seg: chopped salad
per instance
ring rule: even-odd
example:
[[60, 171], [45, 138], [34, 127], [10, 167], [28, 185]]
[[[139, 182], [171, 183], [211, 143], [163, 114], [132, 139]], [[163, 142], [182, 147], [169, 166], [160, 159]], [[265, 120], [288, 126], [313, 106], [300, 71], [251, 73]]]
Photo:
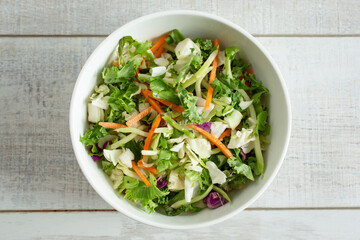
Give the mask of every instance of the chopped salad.
[[248, 181], [256, 181], [256, 177], [262, 175], [264, 170], [264, 162], [262, 152], [270, 142], [266, 137], [270, 132], [268, 121], [268, 108], [264, 103], [263, 96], [270, 92], [263, 86], [261, 81], [256, 80], [250, 65], [236, 55], [241, 49], [237, 47], [222, 48], [221, 41], [197, 38], [191, 40], [176, 29], [161, 37], [154, 45], [151, 41], [138, 42], [129, 35], [120, 39], [117, 49], [117, 57], [110, 65], [105, 67], [102, 73], [102, 82], [96, 86], [87, 104], [89, 128], [80, 140], [88, 149], [93, 160], [99, 163], [104, 172], [108, 175], [114, 189], [126, 199], [141, 205], [144, 210], [150, 213], [156, 211], [171, 216], [186, 212], [197, 212], [205, 208], [215, 209], [231, 202], [228, 192], [242, 188]]

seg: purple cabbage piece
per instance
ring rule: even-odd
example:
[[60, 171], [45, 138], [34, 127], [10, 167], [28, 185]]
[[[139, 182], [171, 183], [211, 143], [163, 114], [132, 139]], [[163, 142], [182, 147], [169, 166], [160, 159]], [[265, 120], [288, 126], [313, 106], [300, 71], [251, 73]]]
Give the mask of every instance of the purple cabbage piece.
[[207, 132], [210, 133], [210, 129], [211, 129], [212, 122], [205, 122], [202, 124], [194, 124], [198, 127], [201, 128]]
[[162, 177], [158, 177], [157, 180], [157, 188], [160, 189], [164, 187], [168, 184], [168, 181], [166, 179], [162, 179]]
[[[110, 141], [105, 142], [103, 146], [103, 149], [106, 149], [106, 147], [109, 143], [110, 146], [112, 143], [111, 139]], [[101, 151], [103, 151], [102, 149]]]
[[91, 156], [94, 162], [96, 162], [100, 160], [101, 158], [102, 157], [97, 155], [93, 155]]
[[242, 148], [240, 148], [240, 154], [242, 158], [242, 160], [243, 160], [247, 159], [247, 155], [243, 152]]
[[203, 199], [204, 203], [206, 203], [208, 207], [208, 208], [213, 209], [217, 208], [222, 206], [228, 202], [222, 195], [214, 191], [208, 195], [208, 196]]
[[[94, 153], [92, 150], [93, 146], [91, 144], [89, 147], [89, 151], [91, 154], [95, 154]], [[100, 152], [104, 151], [100, 148], [99, 149], [98, 143], [93, 144], [95, 145], [99, 152]]]
[[[91, 157], [95, 163], [96, 162], [99, 161], [101, 158], [101, 156], [95, 155], [91, 155]], [[98, 143], [93, 144], [97, 147], [98, 151], [99, 152], [103, 152], [103, 149], [99, 148]], [[89, 148], [89, 152], [92, 154], [96, 154], [92, 151], [92, 147], [94, 146], [90, 146]], [[104, 146], [106, 146], [106, 145], [108, 142], [106, 142]], [[111, 141], [109, 141], [110, 145], [111, 143]]]
[[225, 67], [223, 66], [225, 65], [220, 65], [222, 66], [218, 66], [217, 69], [220, 73], [223, 69]]

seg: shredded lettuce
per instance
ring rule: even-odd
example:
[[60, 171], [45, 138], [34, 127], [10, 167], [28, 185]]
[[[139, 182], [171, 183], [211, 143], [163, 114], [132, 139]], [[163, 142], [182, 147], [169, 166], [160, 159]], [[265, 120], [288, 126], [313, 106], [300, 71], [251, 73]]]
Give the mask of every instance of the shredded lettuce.
[[95, 143], [96, 143], [102, 138], [108, 135], [109, 135], [108, 131], [103, 127], [99, 125], [95, 125], [95, 127], [86, 131], [83, 137], [81, 137], [80, 141], [86, 146], [92, 146], [92, 150], [90, 150], [94, 153], [98, 152], [98, 148], [97, 148]]
[[[262, 176], [264, 169], [264, 161], [262, 153], [270, 142], [265, 136], [270, 135], [269, 110], [264, 97], [270, 92], [255, 77], [249, 64], [236, 55], [241, 50], [237, 47], [229, 47], [222, 51], [210, 39], [194, 38], [192, 41], [175, 28], [168, 36], [162, 46], [165, 50], [157, 59], [150, 49], [153, 43], [149, 41], [140, 42], [127, 35], [120, 39], [117, 49], [118, 59], [114, 59], [111, 65], [104, 67], [99, 84], [94, 88], [94, 92], [87, 103], [90, 127], [80, 140], [87, 148], [91, 156], [95, 155], [103, 171], [109, 176], [113, 189], [134, 203], [140, 203], [144, 210], [151, 213], [155, 211], [172, 216], [188, 211], [195, 212], [207, 207], [203, 200], [211, 193], [220, 195], [230, 202], [228, 191], [240, 188], [251, 181], [255, 181], [255, 176]], [[159, 114], [154, 108], [130, 127], [114, 129], [101, 127], [98, 122], [124, 124], [150, 106], [150, 100], [141, 94], [144, 89], [151, 91], [162, 110], [161, 114], [162, 120], [151, 138], [149, 147], [144, 147], [154, 120]], [[202, 128], [221, 141], [234, 155], [228, 159], [220, 149], [214, 146], [200, 133], [190, 128], [188, 124], [194, 124]], [[212, 69], [212, 63], [218, 54], [218, 62], [215, 79], [209, 84], [209, 73]], [[142, 179], [132, 167], [133, 163], [138, 164], [140, 170], [150, 183], [150, 187], [146, 186]], [[214, 89], [209, 109], [204, 110], [206, 99], [210, 86]], [[223, 132], [230, 128], [231, 132], [224, 137]], [[170, 103], [180, 106], [174, 109]], [[155, 168], [157, 180], [152, 173]]]
[[127, 111], [125, 112], [130, 113], [135, 109], [136, 105], [136, 104], [134, 100], [131, 95], [136, 92], [137, 92], [139, 88], [135, 83], [131, 83], [126, 89], [120, 89], [116, 87], [113, 87], [113, 92], [110, 96], [108, 102], [112, 109], [118, 111]]
[[232, 72], [231, 69], [231, 61], [234, 60], [235, 56], [236, 53], [240, 51], [240, 48], [236, 47], [229, 47], [225, 49], [225, 53], [226, 57], [225, 62], [225, 73], [230, 79], [233, 78]]
[[170, 170], [177, 166], [178, 165], [177, 162], [178, 158], [176, 153], [172, 152], [169, 150], [160, 150], [159, 153], [158, 158], [156, 161], [157, 169], [159, 173], [169, 169]]
[[118, 67], [104, 68], [102, 75], [105, 83], [110, 84], [119, 83], [123, 83], [129, 81], [134, 80], [137, 70], [137, 69], [140, 65], [142, 60], [140, 59], [136, 59], [134, 60], [128, 61], [123, 68], [119, 69]]
[[130, 36], [125, 36], [119, 40], [118, 47], [119, 66], [121, 67], [125, 65], [125, 61], [123, 56], [125, 45], [128, 44], [128, 46], [134, 41], [132, 37]]
[[184, 178], [185, 176], [181, 174], [176, 171], [172, 170], [169, 175], [169, 182], [168, 186], [169, 190], [171, 190], [176, 191], [181, 190], [185, 188], [184, 183]]
[[173, 103], [177, 105], [181, 105], [180, 100], [176, 93], [175, 89], [170, 86], [167, 84], [162, 80], [158, 79], [159, 80], [152, 81], [150, 84], [150, 89], [152, 90], [153, 94], [154, 97], [166, 100]]
[[206, 164], [207, 167], [209, 171], [211, 179], [213, 184], [222, 184], [226, 182], [226, 175], [220, 170], [218, 168], [215, 163], [211, 161], [207, 161]]
[[[244, 176], [250, 180], [254, 181], [254, 179], [251, 167], [242, 162], [241, 158], [238, 156], [236, 157], [228, 158], [227, 162], [229, 165], [229, 166], [233, 168], [236, 173]], [[236, 151], [237, 153], [241, 150], [237, 149], [236, 149], [238, 151]]]
[[201, 158], [209, 158], [211, 155], [211, 146], [210, 142], [206, 139], [202, 138], [196, 138], [194, 139], [187, 139], [187, 141], [192, 150]]
[[184, 87], [181, 86], [183, 85], [178, 85], [178, 93], [181, 103], [185, 109], [186, 110], [182, 113], [185, 118], [189, 120], [189, 122], [200, 124], [203, 122], [203, 118], [201, 116], [198, 112], [196, 106], [197, 98], [189, 93], [190, 92], [186, 91]]
[[156, 199], [165, 196], [169, 194], [169, 192], [164, 192], [160, 190], [156, 187], [156, 180], [154, 176], [150, 174], [149, 179], [150, 184], [151, 182], [151, 187], [147, 187], [143, 182], [137, 182], [137, 185], [135, 185], [130, 188], [126, 188], [126, 192], [124, 198], [136, 202], [140, 201], [141, 202], [144, 209], [147, 209], [150, 213], [155, 211], [155, 208], [159, 205], [153, 201]]
[[234, 130], [240, 123], [243, 116], [238, 110], [234, 109], [229, 115], [224, 118], [224, 120], [230, 127], [230, 128]]

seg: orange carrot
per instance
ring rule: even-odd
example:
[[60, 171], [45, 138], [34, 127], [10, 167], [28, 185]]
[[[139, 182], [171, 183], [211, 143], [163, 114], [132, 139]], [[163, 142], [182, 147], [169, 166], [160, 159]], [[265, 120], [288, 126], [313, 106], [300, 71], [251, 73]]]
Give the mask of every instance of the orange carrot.
[[[219, 137], [218, 139], [221, 141], [222, 139], [226, 137], [231, 135], [231, 129], [226, 129]], [[214, 145], [213, 142], [212, 145]]]
[[[161, 121], [161, 114], [159, 114], [155, 120], [153, 124], [145, 141], [144, 148], [144, 150], [148, 150], [150, 146], [151, 140], [155, 130], [159, 125]], [[154, 175], [157, 171], [156, 168], [147, 168], [141, 167], [143, 168], [151, 172], [152, 174], [154, 171]], [[145, 158], [145, 156], [143, 156], [143, 157], [139, 162], [143, 167], [143, 161]], [[140, 165], [138, 166], [142, 167]]]
[[146, 186], [150, 187], [151, 185], [150, 183], [146, 178], [135, 164], [132, 160], [132, 167], [141, 179], [146, 185]]
[[[214, 60], [212, 64], [213, 67], [210, 73], [209, 82], [208, 92], [207, 95], [204, 110], [207, 110], [210, 106], [211, 101], [213, 93], [213, 89], [211, 85], [210, 84], [215, 80], [216, 74], [217, 65], [218, 61], [218, 57], [219, 53], [218, 53]], [[215, 39], [214, 44], [214, 46], [219, 46], [219, 43], [217, 39]]]
[[119, 66], [119, 63], [120, 62], [116, 61], [113, 63], [115, 66]]
[[126, 122], [126, 125], [129, 127], [134, 124], [141, 120], [143, 118], [150, 113], [151, 109], [154, 109], [151, 106], [142, 111], [134, 117]]
[[154, 175], [156, 174], [157, 170], [155, 167], [145, 167], [143, 163], [143, 159], [142, 158], [139, 162], [138, 160], [138, 167], [140, 167], [148, 171]]
[[157, 58], [159, 58], [164, 51], [165, 49], [162, 47], [158, 48], [160, 49], [153, 55]]
[[227, 129], [219, 136], [219, 140], [221, 140], [226, 137], [231, 135], [231, 129], [229, 129], [231, 128]]
[[159, 114], [153, 124], [145, 141], [144, 148], [144, 150], [148, 150], [150, 146], [151, 140], [155, 130], [159, 125], [161, 121], [162, 117], [161, 119], [161, 114]]
[[181, 113], [185, 111], [185, 109], [184, 108], [173, 103], [166, 100], [153, 97], [152, 92], [149, 90], [144, 90], [144, 91], [147, 95], [148, 96], [151, 98], [156, 100], [165, 105], [169, 107], [171, 107], [176, 111]]
[[99, 125], [104, 127], [107, 128], [116, 129], [121, 128], [125, 128], [128, 127], [122, 124], [115, 123], [109, 122], [99, 122]]
[[203, 135], [207, 138], [219, 148], [224, 154], [226, 156], [229, 158], [232, 157], [232, 153], [231, 152], [220, 140], [204, 130], [203, 129], [191, 124], [188, 124], [187, 126], [192, 128], [197, 131]]
[[165, 40], [168, 36], [168, 34], [164, 34], [166, 35], [163, 35], [160, 39], [151, 49], [151, 50], [154, 54], [156, 51], [157, 50], [165, 43], [167, 42]]
[[158, 113], [162, 113], [164, 112], [161, 108], [161, 106], [157, 103], [159, 102], [157, 102], [148, 95], [146, 91], [145, 93], [145, 90], [142, 90], [141, 93], [143, 96]]

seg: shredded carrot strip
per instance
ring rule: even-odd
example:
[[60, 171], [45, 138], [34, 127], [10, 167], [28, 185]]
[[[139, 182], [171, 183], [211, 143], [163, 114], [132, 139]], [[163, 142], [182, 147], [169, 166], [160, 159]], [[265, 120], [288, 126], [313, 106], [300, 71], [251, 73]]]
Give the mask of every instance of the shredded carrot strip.
[[226, 156], [229, 158], [232, 157], [232, 154], [230, 150], [217, 138], [212, 135], [201, 128], [191, 124], [188, 124], [187, 126], [192, 128], [197, 131], [203, 135], [207, 138], [219, 148], [224, 154]]
[[126, 124], [129, 127], [134, 124], [141, 120], [143, 118], [150, 113], [151, 109], [154, 109], [151, 106], [142, 111], [133, 118], [127, 121]]
[[[212, 64], [213, 67], [210, 73], [209, 82], [208, 92], [207, 95], [204, 110], [207, 110], [210, 106], [211, 101], [213, 93], [213, 89], [211, 85], [209, 84], [211, 83], [215, 80], [216, 74], [216, 72], [218, 60], [219, 50], [218, 53], [214, 60]], [[219, 46], [219, 42], [216, 38], [214, 41], [214, 46]]]
[[[144, 150], [148, 150], [150, 146], [151, 140], [155, 130], [160, 124], [162, 118], [160, 113], [155, 120], [153, 124], [145, 141], [144, 148]], [[143, 159], [144, 161], [145, 157], [144, 155], [143, 158], [138, 162], [139, 166], [149, 171], [154, 174], [157, 172], [157, 169], [153, 167], [151, 168], [145, 168], [143, 164]]]
[[162, 113], [164, 112], [161, 108], [161, 107], [158, 103], [158, 102], [151, 98], [147, 93], [147, 92], [144, 91], [146, 90], [142, 90], [141, 93], [143, 96], [158, 113]]
[[159, 58], [164, 51], [165, 49], [162, 47], [158, 48], [160, 49], [153, 55], [157, 58]]
[[181, 113], [185, 111], [185, 109], [184, 108], [173, 103], [166, 100], [153, 97], [152, 93], [153, 92], [149, 90], [145, 90], [143, 91], [147, 94], [146, 95], [153, 99], [157, 100], [159, 102], [169, 107], [171, 107], [176, 111]]
[[151, 185], [150, 183], [146, 178], [135, 164], [132, 160], [132, 167], [141, 179], [146, 185], [146, 186], [150, 187]]
[[121, 128], [125, 128], [128, 127], [122, 124], [115, 123], [109, 122], [99, 122], [99, 125], [104, 127], [107, 128], [116, 129]]
[[151, 49], [151, 50], [154, 54], [156, 51], [157, 50], [165, 43], [167, 42], [165, 40], [168, 36], [168, 34], [164, 34], [166, 35], [163, 35], [160, 39]]
[[148, 171], [154, 175], [156, 174], [157, 170], [155, 167], [145, 167], [143, 164], [143, 159], [139, 160], [141, 161], [138, 161], [138, 167], [140, 167]]
[[161, 119], [161, 114], [159, 114], [153, 124], [150, 130], [146, 140], [145, 139], [144, 150], [148, 150], [150, 146], [151, 140], [155, 130], [159, 125], [161, 121], [162, 117]]
[[219, 136], [219, 140], [220, 140], [226, 137], [231, 135], [231, 129], [229, 128], [227, 129]]

